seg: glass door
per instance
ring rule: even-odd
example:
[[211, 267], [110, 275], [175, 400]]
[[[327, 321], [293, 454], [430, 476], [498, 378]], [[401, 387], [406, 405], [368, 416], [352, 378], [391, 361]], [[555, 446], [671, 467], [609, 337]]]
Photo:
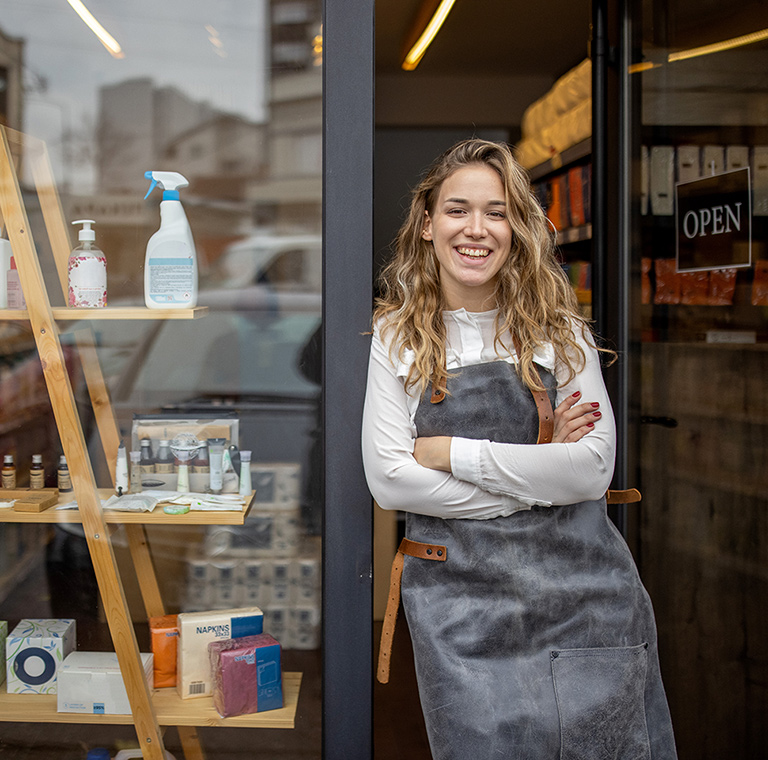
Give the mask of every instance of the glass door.
[[735, 6], [722, 0], [642, 0], [633, 17], [635, 45], [628, 75], [632, 93], [632, 241], [631, 337], [637, 362], [629, 403], [635, 421], [631, 463], [644, 498], [641, 507], [630, 515], [630, 528], [641, 573], [654, 602], [658, 620], [662, 666], [681, 759], [766, 757], [768, 673], [764, 644], [768, 628], [765, 600], [768, 590], [768, 391], [765, 380], [768, 360], [768, 14], [764, 3], [748, 2]]

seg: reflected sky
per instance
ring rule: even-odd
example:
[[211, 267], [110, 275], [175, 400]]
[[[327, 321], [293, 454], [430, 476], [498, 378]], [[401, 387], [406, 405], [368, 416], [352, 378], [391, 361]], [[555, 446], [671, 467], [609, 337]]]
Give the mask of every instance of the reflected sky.
[[265, 0], [85, 0], [85, 5], [123, 48], [124, 58], [115, 60], [65, 0], [3, 0], [0, 28], [8, 36], [25, 40], [24, 57], [24, 130], [47, 141], [55, 171], [62, 163], [64, 135], [69, 133], [69, 174], [75, 185], [89, 184], [91, 174], [87, 146], [92, 143], [98, 111], [98, 88], [136, 78], [150, 77], [158, 87], [174, 86], [194, 101], [204, 101], [220, 111], [237, 114], [250, 121], [264, 121], [266, 113], [268, 42]]

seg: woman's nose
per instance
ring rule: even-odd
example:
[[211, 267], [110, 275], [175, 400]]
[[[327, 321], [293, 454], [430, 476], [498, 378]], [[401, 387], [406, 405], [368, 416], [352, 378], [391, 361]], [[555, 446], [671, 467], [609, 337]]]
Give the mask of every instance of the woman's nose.
[[465, 230], [465, 234], [475, 237], [484, 237], [486, 232], [483, 214], [472, 214], [468, 216]]

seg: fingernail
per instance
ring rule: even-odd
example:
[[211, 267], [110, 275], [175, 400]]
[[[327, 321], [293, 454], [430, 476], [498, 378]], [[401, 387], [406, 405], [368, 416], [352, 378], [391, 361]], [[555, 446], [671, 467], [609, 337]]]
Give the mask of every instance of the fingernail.
[[601, 415], [601, 412], [597, 411], [593, 413], [593, 416], [598, 417], [602, 416]]
[[594, 402], [590, 405], [594, 408], [595, 408], [599, 407], [599, 403], [595, 402]]
[[587, 427], [591, 428], [594, 427], [594, 423], [590, 422], [588, 424], [587, 422]]
[[581, 392], [579, 391], [576, 392], [571, 395], [575, 398], [579, 397], [581, 394]]

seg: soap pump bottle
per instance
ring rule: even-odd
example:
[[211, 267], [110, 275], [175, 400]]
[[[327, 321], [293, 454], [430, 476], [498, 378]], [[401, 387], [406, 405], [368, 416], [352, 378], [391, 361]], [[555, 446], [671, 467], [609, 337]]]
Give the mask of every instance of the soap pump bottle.
[[92, 227], [95, 221], [82, 219], [72, 222], [74, 226], [82, 223], [83, 227], [78, 234], [80, 245], [71, 251], [68, 263], [68, 303], [69, 307], [92, 308], [106, 307], [107, 297], [107, 278], [106, 259], [103, 253], [94, 243], [95, 233]]
[[192, 308], [197, 304], [198, 284], [198, 270], [195, 246], [187, 218], [179, 198], [178, 190], [188, 186], [188, 182], [182, 175], [175, 172], [147, 171], [144, 176], [152, 181], [145, 200], [158, 184], [163, 188], [163, 198], [160, 205], [161, 225], [147, 243], [144, 271], [145, 304], [148, 308], [157, 309]]

